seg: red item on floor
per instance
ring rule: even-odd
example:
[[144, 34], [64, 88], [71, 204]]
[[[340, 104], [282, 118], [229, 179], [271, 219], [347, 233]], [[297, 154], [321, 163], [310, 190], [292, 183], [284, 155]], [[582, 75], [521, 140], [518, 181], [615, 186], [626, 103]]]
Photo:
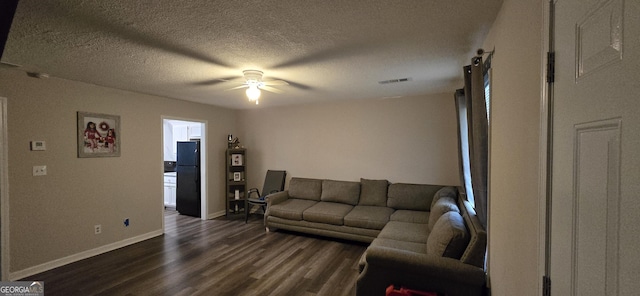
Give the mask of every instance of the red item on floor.
[[391, 285], [387, 287], [386, 292], [386, 296], [438, 296], [437, 293], [431, 292], [426, 292], [409, 289], [407, 289], [403, 287], [397, 288], [393, 285]]

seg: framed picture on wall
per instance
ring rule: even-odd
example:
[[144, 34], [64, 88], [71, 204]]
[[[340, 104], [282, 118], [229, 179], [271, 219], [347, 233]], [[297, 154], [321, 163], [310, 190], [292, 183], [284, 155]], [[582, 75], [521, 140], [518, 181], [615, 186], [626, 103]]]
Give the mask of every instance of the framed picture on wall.
[[120, 116], [85, 112], [77, 112], [77, 124], [78, 158], [105, 157], [119, 157], [121, 149], [120, 140]]
[[232, 154], [232, 158], [231, 156], [232, 162], [232, 166], [242, 166], [243, 164], [243, 159], [242, 154]]

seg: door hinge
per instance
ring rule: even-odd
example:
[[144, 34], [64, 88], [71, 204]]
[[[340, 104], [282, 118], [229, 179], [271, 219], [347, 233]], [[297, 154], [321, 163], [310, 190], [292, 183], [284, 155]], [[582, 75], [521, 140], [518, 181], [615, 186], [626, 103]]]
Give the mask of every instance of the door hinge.
[[555, 79], [555, 52], [548, 52], [547, 55], [547, 75], [546, 79], [547, 83], [553, 83]]
[[546, 276], [543, 276], [543, 291], [542, 295], [545, 296], [551, 296], [551, 281], [550, 277]]

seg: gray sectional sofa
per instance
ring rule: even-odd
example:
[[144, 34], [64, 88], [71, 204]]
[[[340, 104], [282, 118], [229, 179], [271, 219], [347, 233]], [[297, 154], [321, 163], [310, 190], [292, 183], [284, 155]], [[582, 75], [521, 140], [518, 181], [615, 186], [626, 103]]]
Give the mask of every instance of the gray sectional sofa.
[[359, 273], [356, 290], [358, 295], [384, 295], [387, 286], [396, 285], [419, 290], [443, 293], [450, 296], [461, 295], [483, 295], [485, 276], [483, 266], [486, 247], [486, 233], [469, 203], [458, 198], [457, 188], [448, 186], [394, 183], [390, 185], [388, 181], [362, 179], [356, 182], [301, 178], [291, 178], [288, 190], [269, 195], [265, 221], [268, 231], [280, 229], [370, 243], [359, 263]]

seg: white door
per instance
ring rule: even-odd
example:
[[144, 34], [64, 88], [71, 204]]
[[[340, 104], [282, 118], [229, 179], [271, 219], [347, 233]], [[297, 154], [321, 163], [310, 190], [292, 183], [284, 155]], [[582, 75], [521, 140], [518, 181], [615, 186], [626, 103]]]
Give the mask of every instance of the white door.
[[554, 89], [554, 123], [553, 138], [551, 272], [552, 295], [639, 295], [640, 284], [640, 0], [558, 0], [555, 7], [556, 77]]

